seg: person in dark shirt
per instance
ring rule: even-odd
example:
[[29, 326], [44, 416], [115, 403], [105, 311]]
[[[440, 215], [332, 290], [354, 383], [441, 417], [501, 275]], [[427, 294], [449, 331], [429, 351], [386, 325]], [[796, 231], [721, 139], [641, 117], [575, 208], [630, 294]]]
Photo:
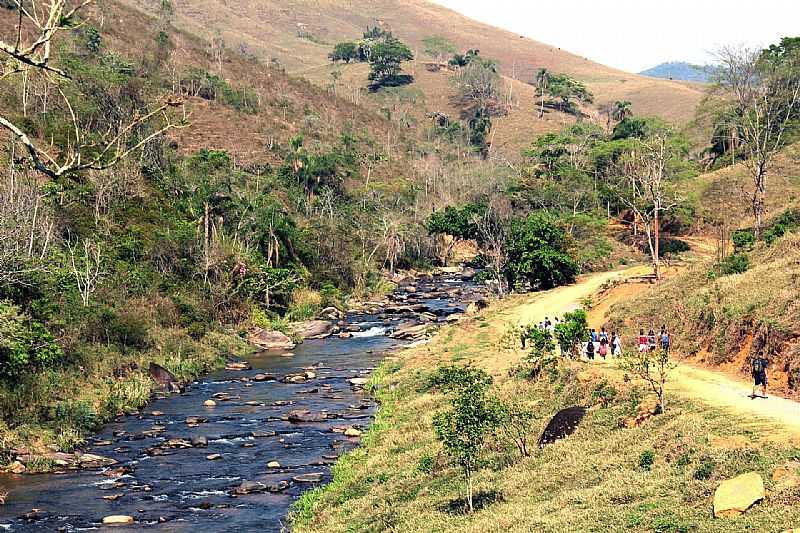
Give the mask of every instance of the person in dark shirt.
[[756, 390], [760, 385], [761, 389], [761, 398], [767, 398], [766, 394], [767, 382], [767, 369], [770, 362], [762, 355], [757, 355], [752, 362], [752, 374], [754, 381], [751, 398], [757, 398]]

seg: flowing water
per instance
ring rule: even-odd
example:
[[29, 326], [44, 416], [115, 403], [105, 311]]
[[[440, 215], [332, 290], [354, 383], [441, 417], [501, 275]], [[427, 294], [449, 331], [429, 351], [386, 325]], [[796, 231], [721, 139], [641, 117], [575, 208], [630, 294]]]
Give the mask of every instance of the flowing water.
[[[409, 317], [350, 314], [346, 319], [362, 329], [351, 337], [308, 341], [295, 348], [293, 357], [262, 353], [248, 359], [252, 370], [215, 372], [189, 385], [184, 393], [154, 400], [138, 414], [124, 416], [106, 425], [83, 451], [111, 458], [119, 462], [107, 468], [50, 474], [0, 477], [0, 487], [10, 492], [6, 504], [0, 507], [0, 529], [17, 532], [149, 529], [168, 532], [279, 531], [286, 529], [286, 515], [292, 503], [302, 492], [330, 480], [330, 466], [337, 456], [358, 445], [358, 437], [345, 437], [341, 431], [352, 427], [365, 430], [377, 408], [363, 390], [350, 384], [350, 378], [367, 376], [381, 361], [387, 351], [404, 344], [385, 335]], [[464, 303], [474, 296], [475, 285], [452, 278], [433, 278], [417, 282], [417, 293], [398, 295], [401, 300], [425, 305], [443, 321], [448, 314], [463, 310]], [[304, 383], [289, 384], [279, 381], [285, 376], [313, 367], [316, 377]], [[137, 522], [130, 526], [101, 526], [102, 518], [109, 515], [132, 515]], [[300, 409], [323, 415], [310, 422], [294, 423], [286, 418], [291, 411]], [[260, 492], [238, 495], [235, 489], [246, 482], [259, 482]], [[261, 373], [276, 377], [275, 381], [242, 380]], [[207, 440], [207, 446], [188, 446], [186, 442]], [[216, 399], [215, 407], [203, 407], [206, 399]], [[277, 461], [281, 467], [267, 468], [270, 461]]]

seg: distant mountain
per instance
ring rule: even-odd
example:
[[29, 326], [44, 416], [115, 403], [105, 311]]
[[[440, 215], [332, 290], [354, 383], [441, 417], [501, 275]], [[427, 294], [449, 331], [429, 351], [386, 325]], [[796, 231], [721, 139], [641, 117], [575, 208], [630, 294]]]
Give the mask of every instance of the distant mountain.
[[644, 71], [640, 72], [641, 75], [657, 78], [696, 82], [709, 82], [713, 76], [715, 67], [707, 65], [696, 65], [685, 62], [666, 62]]

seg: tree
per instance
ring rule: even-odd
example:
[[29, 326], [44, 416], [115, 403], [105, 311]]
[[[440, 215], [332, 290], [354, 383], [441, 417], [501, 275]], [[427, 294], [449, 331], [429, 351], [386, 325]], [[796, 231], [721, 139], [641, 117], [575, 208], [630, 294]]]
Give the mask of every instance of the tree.
[[502, 297], [505, 292], [504, 270], [507, 259], [506, 247], [507, 235], [507, 221], [503, 219], [496, 208], [489, 206], [482, 215], [478, 213], [473, 216], [477, 230], [477, 240], [482, 254], [487, 260], [488, 266], [496, 284], [498, 295]]
[[347, 41], [345, 42], [337, 43], [334, 47], [333, 51], [328, 56], [332, 62], [344, 61], [346, 64], [359, 59], [359, 47], [357, 43], [352, 41]]
[[430, 235], [449, 236], [453, 238], [440, 256], [441, 263], [446, 263], [453, 248], [460, 241], [478, 238], [479, 232], [477, 220], [485, 214], [486, 206], [482, 204], [466, 204], [461, 207], [448, 206], [443, 210], [432, 213], [425, 222], [426, 229]]
[[730, 102], [733, 112], [726, 115], [732, 122], [728, 129], [740, 131], [744, 151], [747, 157], [747, 167], [751, 176], [753, 186], [750, 198], [750, 208], [755, 220], [755, 232], [757, 238], [762, 229], [766, 212], [767, 178], [774, 156], [785, 144], [787, 131], [795, 125], [800, 106], [800, 47], [795, 39], [785, 39], [779, 44], [762, 51], [744, 48], [724, 48], [718, 54], [720, 64], [716, 90], [721, 92]]
[[567, 251], [567, 237], [564, 231], [551, 216], [538, 212], [530, 214], [526, 219], [513, 221], [507, 243], [507, 255], [506, 276], [512, 286], [528, 285], [532, 290], [543, 290], [574, 282], [579, 270], [578, 265]]
[[424, 52], [438, 62], [442, 62], [449, 56], [454, 55], [457, 51], [456, 46], [446, 38], [441, 36], [429, 36], [423, 39]]
[[679, 203], [672, 186], [668, 166], [670, 156], [666, 133], [659, 133], [648, 139], [638, 142], [633, 151], [621, 160], [619, 166], [621, 173], [616, 188], [619, 200], [632, 211], [635, 225], [641, 220], [644, 228], [655, 278], [661, 279], [659, 250], [660, 246], [660, 229], [662, 213], [669, 211]]
[[414, 56], [412, 52], [408, 46], [397, 39], [390, 36], [372, 46], [369, 61], [371, 69], [369, 78], [373, 83], [373, 87], [377, 88], [385, 86], [397, 85], [401, 85], [410, 81], [410, 76], [400, 76], [402, 62], [413, 60]]
[[462, 117], [467, 119], [470, 132], [470, 143], [484, 158], [488, 155], [489, 143], [489, 134], [491, 130], [491, 116], [502, 113], [503, 107], [500, 101], [500, 93], [499, 89], [500, 77], [494, 62], [479, 58], [469, 62], [453, 79], [457, 92], [456, 100], [462, 108]]
[[540, 106], [539, 117], [540, 119], [544, 117], [545, 107], [545, 97], [548, 91], [548, 88], [550, 76], [550, 72], [545, 68], [540, 68], [537, 72], [535, 80], [537, 90], [537, 94], [540, 99]]
[[576, 106], [576, 102], [589, 104], [593, 102], [593, 95], [588, 90], [584, 84], [564, 74], [558, 75], [550, 75], [546, 89], [547, 94], [554, 99], [551, 103], [555, 108], [563, 112], [576, 115], [581, 115], [580, 111]]
[[670, 362], [668, 350], [661, 350], [649, 351], [639, 351], [627, 354], [623, 360], [621, 366], [623, 370], [646, 382], [652, 391], [657, 397], [659, 412], [665, 412], [666, 404], [665, 392], [664, 389], [670, 373], [676, 366]]
[[562, 321], [554, 326], [554, 330], [555, 336], [561, 349], [562, 355], [567, 355], [574, 358], [579, 356], [579, 346], [588, 336], [588, 324], [586, 311], [579, 309], [565, 314]]
[[613, 112], [612, 116], [617, 122], [621, 122], [625, 120], [631, 113], [632, 103], [629, 101], [615, 101], [613, 108]]
[[452, 395], [450, 410], [435, 414], [433, 424], [437, 436], [442, 443], [447, 454], [461, 467], [467, 487], [467, 506], [470, 513], [474, 511], [473, 496], [473, 475], [481, 467], [481, 457], [485, 447], [487, 438], [500, 424], [503, 418], [503, 411], [500, 402], [488, 393], [488, 384], [491, 384], [491, 378], [484, 372], [478, 370], [478, 378], [461, 384]]
[[[114, 124], [98, 141], [98, 132], [88, 124], [82, 123], [78, 110], [70, 102], [64, 86], [73, 81], [68, 70], [55, 65], [52, 52], [59, 49], [54, 40], [58, 34], [73, 27], [78, 13], [94, 0], [84, 0], [72, 6], [70, 0], [54, 0], [41, 6], [35, 1], [11, 0], [19, 13], [18, 28], [12, 43], [0, 39], [0, 51], [6, 54], [10, 59], [1, 79], [6, 82], [17, 76], [27, 77], [37, 73], [46, 85], [60, 96], [71, 120], [71, 132], [66, 145], [47, 150], [29, 136], [21, 126], [5, 116], [0, 116], [0, 126], [10, 132], [14, 139], [24, 147], [31, 163], [36, 170], [52, 178], [75, 174], [87, 170], [105, 170], [117, 164], [121, 160], [171, 129], [183, 125], [168, 114], [171, 107], [181, 107], [180, 102], [168, 102], [150, 110], [137, 111], [127, 123]], [[148, 132], [143, 132], [144, 126], [148, 126]]]

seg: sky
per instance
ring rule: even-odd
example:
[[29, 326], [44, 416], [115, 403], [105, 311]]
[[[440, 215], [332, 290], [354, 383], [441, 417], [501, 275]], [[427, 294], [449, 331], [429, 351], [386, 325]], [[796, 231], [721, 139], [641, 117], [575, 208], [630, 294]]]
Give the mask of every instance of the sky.
[[800, 36], [800, 0], [559, 0], [545, 3], [537, 0], [431, 0], [472, 18], [572, 52], [606, 65], [632, 72], [638, 72], [668, 61], [686, 61], [698, 64], [712, 63], [714, 51], [725, 45], [767, 46], [785, 36]]

